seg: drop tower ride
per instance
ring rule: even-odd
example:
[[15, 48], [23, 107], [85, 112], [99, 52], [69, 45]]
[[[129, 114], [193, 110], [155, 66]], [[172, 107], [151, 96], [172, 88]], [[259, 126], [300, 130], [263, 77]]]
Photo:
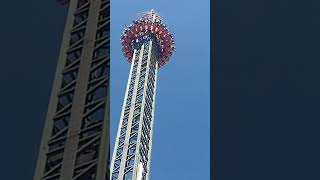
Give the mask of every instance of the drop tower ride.
[[150, 172], [150, 165], [152, 145], [152, 139], [154, 119], [155, 103], [155, 97], [158, 69], [167, 63], [172, 54], [175, 49], [173, 36], [159, 16], [154, 10], [143, 14], [141, 18], [135, 21], [125, 29], [121, 37], [123, 53], [131, 65], [120, 121], [111, 163], [111, 180], [148, 180]]

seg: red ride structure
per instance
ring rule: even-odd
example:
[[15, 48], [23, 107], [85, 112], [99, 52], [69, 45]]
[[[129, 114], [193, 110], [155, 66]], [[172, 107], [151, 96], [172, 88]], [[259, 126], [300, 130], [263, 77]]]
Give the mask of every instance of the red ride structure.
[[131, 62], [133, 57], [134, 46], [133, 45], [136, 40], [146, 36], [154, 35], [156, 39], [156, 43], [158, 44], [159, 48], [160, 56], [158, 61], [160, 66], [161, 66], [167, 63], [172, 54], [175, 49], [175, 44], [173, 36], [161, 19], [159, 15], [154, 12], [154, 10], [150, 10], [152, 11], [146, 13], [138, 20], [133, 21], [133, 24], [131, 24], [126, 28], [121, 37], [122, 43], [122, 50], [126, 58]]

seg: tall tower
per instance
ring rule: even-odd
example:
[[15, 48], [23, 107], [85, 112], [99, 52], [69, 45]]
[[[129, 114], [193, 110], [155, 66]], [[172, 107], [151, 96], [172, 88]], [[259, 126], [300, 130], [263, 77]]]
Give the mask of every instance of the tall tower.
[[150, 164], [152, 144], [153, 125], [154, 121], [155, 96], [158, 68], [165, 64], [168, 60], [175, 48], [173, 37], [157, 13], [152, 10], [144, 14], [140, 19], [136, 20], [126, 28], [122, 35], [122, 49], [125, 56], [131, 64], [131, 67], [126, 91], [123, 106], [111, 164], [111, 180], [148, 180], [150, 172]]
[[109, 153], [109, 45], [109, 29], [110, 19], [109, 0], [57, 0], [69, 8], [59, 56], [45, 123], [35, 172], [34, 176], [34, 180], [107, 180], [110, 178], [108, 169]]

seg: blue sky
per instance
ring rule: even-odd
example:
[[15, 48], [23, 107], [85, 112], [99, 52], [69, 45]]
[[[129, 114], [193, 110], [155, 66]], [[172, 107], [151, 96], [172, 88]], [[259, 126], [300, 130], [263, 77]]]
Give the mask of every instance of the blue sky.
[[114, 143], [117, 130], [130, 67], [121, 52], [120, 36], [124, 26], [129, 24], [143, 12], [153, 9], [160, 14], [170, 30], [174, 33], [176, 45], [176, 51], [167, 64], [159, 69], [157, 87], [154, 132], [150, 180], [205, 180], [210, 178], [210, 84], [209, 80], [210, 68], [210, 22], [209, 0], [201, 0], [196, 2], [190, 0], [180, 1], [160, 0], [156, 1], [146, 0], [135, 1], [131, 0], [118, 0], [116, 1], [111, 1], [111, 110], [111, 125], [110, 129], [111, 139], [111, 150], [113, 151]]

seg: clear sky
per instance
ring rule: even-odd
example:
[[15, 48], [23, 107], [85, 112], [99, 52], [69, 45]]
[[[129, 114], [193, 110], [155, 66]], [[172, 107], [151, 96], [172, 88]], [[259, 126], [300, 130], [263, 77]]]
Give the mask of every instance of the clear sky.
[[209, 180], [210, 156], [210, 84], [209, 80], [210, 68], [210, 22], [209, 0], [201, 0], [196, 3], [190, 0], [180, 1], [160, 0], [156, 1], [144, 0], [139, 1], [125, 0], [118, 0], [116, 1], [111, 1], [111, 129], [111, 148], [113, 152], [114, 143], [117, 130], [130, 67], [121, 52], [120, 37], [123, 30], [124, 26], [130, 24], [132, 20], [139, 17], [139, 13], [154, 9], [163, 18], [170, 30], [174, 33], [176, 44], [176, 51], [173, 55], [168, 64], [159, 69], [156, 97], [156, 102], [151, 171], [150, 180]]

